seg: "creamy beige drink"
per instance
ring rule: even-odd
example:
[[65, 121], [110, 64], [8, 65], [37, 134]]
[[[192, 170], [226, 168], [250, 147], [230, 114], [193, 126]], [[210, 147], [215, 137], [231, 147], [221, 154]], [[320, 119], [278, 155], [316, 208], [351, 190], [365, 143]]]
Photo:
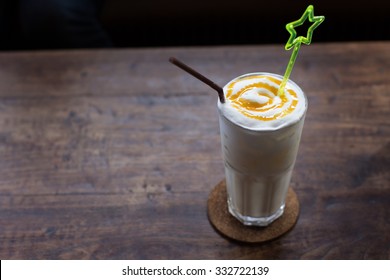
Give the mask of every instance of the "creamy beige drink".
[[307, 100], [302, 90], [293, 81], [288, 81], [283, 94], [277, 95], [282, 76], [268, 73], [251, 73], [239, 77], [231, 81], [224, 87], [225, 103], [218, 102], [222, 149], [224, 158], [229, 210], [231, 214], [246, 225], [266, 226], [282, 215], [284, 210], [285, 200], [297, 154], [307, 106]]

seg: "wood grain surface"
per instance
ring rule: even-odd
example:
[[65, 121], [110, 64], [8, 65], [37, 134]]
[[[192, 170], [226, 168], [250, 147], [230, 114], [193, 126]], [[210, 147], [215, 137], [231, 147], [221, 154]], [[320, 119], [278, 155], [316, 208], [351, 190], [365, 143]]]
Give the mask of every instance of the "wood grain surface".
[[290, 55], [279, 45], [231, 47], [54, 51], [0, 53], [0, 259], [390, 259], [390, 43], [386, 42], [313, 44], [302, 48], [291, 77], [307, 93], [309, 104], [301, 145], [291, 184], [300, 199], [300, 217], [294, 229], [282, 238], [260, 245], [242, 245], [223, 238], [213, 229], [207, 218], [207, 199], [214, 186], [224, 178], [216, 106], [217, 96], [215, 92], [168, 62], [169, 56], [176, 56], [220, 85], [243, 73], [262, 71], [283, 74]]

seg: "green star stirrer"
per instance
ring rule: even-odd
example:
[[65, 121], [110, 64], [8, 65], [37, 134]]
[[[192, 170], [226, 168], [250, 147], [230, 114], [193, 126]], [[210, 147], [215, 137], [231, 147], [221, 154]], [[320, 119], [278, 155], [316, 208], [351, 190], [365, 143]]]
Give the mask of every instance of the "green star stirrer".
[[[290, 37], [285, 46], [285, 49], [288, 50], [294, 47], [294, 49], [289, 61], [288, 65], [278, 91], [279, 97], [284, 91], [284, 89], [291, 73], [296, 59], [301, 45], [303, 43], [309, 45], [311, 42], [314, 29], [318, 27], [326, 18], [323, 16], [314, 16], [314, 7], [310, 4], [300, 19], [287, 24], [286, 27], [287, 31], [290, 33]], [[305, 22], [308, 17], [309, 22], [313, 23], [308, 29], [306, 37], [301, 36], [297, 37], [297, 33], [294, 28], [300, 26]]]

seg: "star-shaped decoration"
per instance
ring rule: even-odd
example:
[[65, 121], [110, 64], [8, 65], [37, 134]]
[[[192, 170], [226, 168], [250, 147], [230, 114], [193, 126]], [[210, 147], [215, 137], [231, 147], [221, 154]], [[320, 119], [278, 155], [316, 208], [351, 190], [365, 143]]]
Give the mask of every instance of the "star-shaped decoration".
[[[288, 41], [285, 46], [285, 49], [288, 50], [298, 43], [300, 44], [303, 43], [307, 45], [309, 45], [311, 42], [314, 29], [315, 29], [324, 21], [325, 17], [323, 16], [314, 16], [314, 7], [311, 5], [309, 5], [304, 13], [300, 19], [296, 21], [287, 24], [286, 27], [287, 31], [290, 33], [290, 37]], [[306, 37], [302, 36], [296, 37], [297, 33], [294, 28], [303, 25], [303, 24], [306, 20], [308, 18], [309, 22], [313, 23], [308, 29]]]

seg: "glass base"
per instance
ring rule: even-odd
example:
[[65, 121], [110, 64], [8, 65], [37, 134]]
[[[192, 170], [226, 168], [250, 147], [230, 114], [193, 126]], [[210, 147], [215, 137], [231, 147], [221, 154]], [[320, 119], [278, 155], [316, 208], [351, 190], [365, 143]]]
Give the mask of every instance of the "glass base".
[[237, 219], [243, 224], [249, 226], [259, 226], [264, 227], [269, 225], [283, 214], [285, 206], [285, 204], [282, 205], [276, 212], [271, 215], [264, 217], [253, 217], [241, 215], [234, 207], [230, 202], [228, 198], [228, 209], [231, 215], [232, 215]]

